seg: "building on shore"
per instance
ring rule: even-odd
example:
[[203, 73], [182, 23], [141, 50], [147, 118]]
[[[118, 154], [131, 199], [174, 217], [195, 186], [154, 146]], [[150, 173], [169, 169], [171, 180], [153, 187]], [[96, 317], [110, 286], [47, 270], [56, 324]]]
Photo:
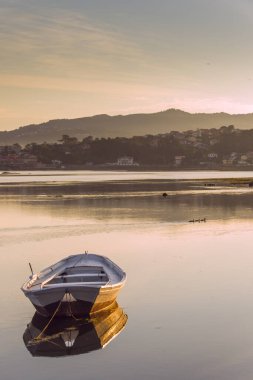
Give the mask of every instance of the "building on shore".
[[134, 162], [134, 158], [129, 156], [122, 156], [124, 157], [119, 157], [117, 160], [116, 165], [119, 166], [139, 166], [139, 163]]
[[181, 155], [179, 156], [175, 156], [174, 159], [174, 164], [175, 166], [179, 166], [183, 164], [182, 163], [185, 158], [185, 156]]

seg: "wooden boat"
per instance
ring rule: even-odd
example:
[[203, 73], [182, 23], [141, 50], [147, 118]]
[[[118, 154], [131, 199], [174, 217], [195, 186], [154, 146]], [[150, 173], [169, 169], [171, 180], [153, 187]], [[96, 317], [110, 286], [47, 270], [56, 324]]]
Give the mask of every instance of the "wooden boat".
[[124, 285], [126, 278], [125, 272], [109, 259], [107, 257], [94, 254], [86, 254], [72, 255], [41, 271], [40, 273], [32, 275], [28, 281], [24, 283], [21, 289], [31, 302], [39, 313], [45, 316], [87, 316], [110, 306], [115, 300], [120, 290]]
[[76, 319], [68, 317], [52, 319], [51, 323], [49, 318], [42, 317], [40, 314], [36, 313], [24, 332], [23, 339], [26, 346], [32, 356], [37, 356], [56, 357], [61, 356], [82, 354], [103, 348], [108, 345], [111, 341], [121, 333], [127, 322], [127, 316], [115, 301], [109, 308], [98, 313], [90, 319]]

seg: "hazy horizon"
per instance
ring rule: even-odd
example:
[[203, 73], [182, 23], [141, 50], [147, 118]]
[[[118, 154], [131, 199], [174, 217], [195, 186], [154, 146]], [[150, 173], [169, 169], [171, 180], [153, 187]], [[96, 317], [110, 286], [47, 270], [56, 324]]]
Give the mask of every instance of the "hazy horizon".
[[253, 4], [247, 0], [223, 0], [212, 2], [205, 0], [187, 0], [171, 1], [135, 0], [128, 2], [109, 0], [105, 3], [100, 0], [86, 1], [75, 0], [70, 3], [65, 0], [37, 1], [0, 0], [0, 40], [1, 48], [0, 101], [0, 130], [12, 130], [24, 125], [36, 124], [55, 119], [70, 119], [101, 114], [113, 115], [139, 113], [152, 113], [171, 108], [182, 109], [186, 112], [197, 113], [222, 112], [236, 114], [252, 113], [252, 54], [251, 44], [253, 32], [252, 27], [252, 18]]

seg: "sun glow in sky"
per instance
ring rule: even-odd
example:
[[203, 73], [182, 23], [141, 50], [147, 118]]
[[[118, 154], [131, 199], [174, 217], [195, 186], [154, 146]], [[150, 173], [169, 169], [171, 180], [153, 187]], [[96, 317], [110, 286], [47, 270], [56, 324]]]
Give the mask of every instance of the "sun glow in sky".
[[26, 124], [41, 122], [56, 118], [73, 118], [103, 113], [114, 114], [122, 114], [142, 112], [154, 112], [170, 108], [179, 108], [192, 112], [219, 112], [242, 113], [253, 112], [253, 51], [252, 47], [253, 33], [253, 0], [116, 0], [0, 0], [0, 130], [13, 129]]

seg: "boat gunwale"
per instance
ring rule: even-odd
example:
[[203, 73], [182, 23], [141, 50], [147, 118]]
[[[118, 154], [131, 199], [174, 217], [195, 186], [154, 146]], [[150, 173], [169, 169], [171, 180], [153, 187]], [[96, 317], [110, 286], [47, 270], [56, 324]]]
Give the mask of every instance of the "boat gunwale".
[[[106, 256], [90, 253], [91, 254], [84, 253], [80, 253], [82, 254], [71, 255], [63, 259], [35, 274], [24, 283], [21, 288], [25, 295], [31, 294], [42, 293], [47, 292], [51, 290], [60, 289], [63, 287], [74, 288], [79, 288], [89, 287], [89, 283], [63, 283], [62, 286], [47, 286], [43, 287], [44, 284], [50, 281], [55, 277], [62, 271], [62, 266], [60, 270], [55, 270], [55, 273], [50, 276], [41, 283], [35, 284], [28, 287], [28, 286], [31, 281], [35, 281], [39, 279], [41, 274], [61, 262], [63, 264], [67, 262], [71, 258], [72, 258], [84, 255], [92, 255], [100, 259], [103, 259], [104, 262], [110, 264], [108, 265], [115, 269], [119, 272], [121, 276], [121, 280], [115, 283], [110, 283], [110, 279], [105, 285], [99, 285], [91, 284], [90, 287], [95, 288], [106, 289], [110, 289], [118, 287], [122, 287], [126, 280], [126, 274], [119, 266]], [[33, 287], [40, 285], [40, 288], [34, 289]], [[77, 264], [79, 260], [75, 263]], [[106, 275], [110, 278], [108, 274]], [[92, 264], [90, 267], [92, 268]]]
[[[75, 288], [75, 289], [80, 288], [80, 289], [87, 288], [97, 288], [106, 290], [110, 290], [119, 287], [119, 288], [123, 287], [123, 286], [126, 281], [126, 274], [123, 279], [121, 281], [114, 284], [106, 284], [102, 286], [90, 285], [90, 287], [87, 283], [83, 285], [81, 284], [83, 283], [74, 283], [70, 283], [67, 287], [68, 289]], [[31, 294], [31, 293], [36, 295], [37, 294], [52, 292], [64, 288], [64, 286], [60, 287], [50, 286], [46, 287], [45, 287], [37, 289], [31, 289], [33, 288], [27, 289], [21, 288], [25, 295]], [[66, 284], [64, 284], [65, 286], [66, 288]]]

